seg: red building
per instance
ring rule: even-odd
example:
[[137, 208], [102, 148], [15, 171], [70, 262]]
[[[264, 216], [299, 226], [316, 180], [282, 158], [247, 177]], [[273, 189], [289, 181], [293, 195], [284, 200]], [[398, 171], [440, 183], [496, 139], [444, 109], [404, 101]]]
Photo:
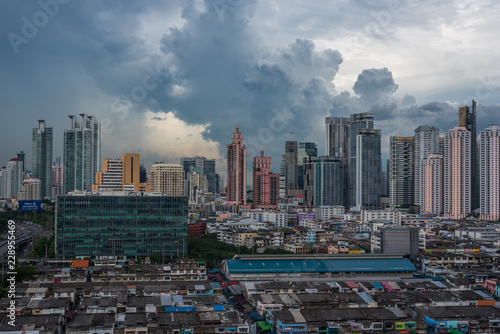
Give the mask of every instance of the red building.
[[246, 168], [246, 156], [247, 150], [243, 142], [242, 134], [239, 130], [239, 127], [236, 127], [236, 130], [233, 134], [231, 144], [227, 144], [227, 202], [230, 206], [231, 204], [246, 205], [246, 187], [247, 183], [246, 176], [247, 169]]
[[191, 238], [196, 238], [204, 236], [206, 233], [207, 228], [207, 224], [204, 220], [199, 222], [188, 223], [188, 236], [191, 240]]
[[262, 149], [259, 157], [254, 157], [253, 166], [253, 199], [252, 208], [276, 206], [278, 204], [279, 194], [279, 174], [273, 174], [271, 171], [271, 157], [265, 157]]

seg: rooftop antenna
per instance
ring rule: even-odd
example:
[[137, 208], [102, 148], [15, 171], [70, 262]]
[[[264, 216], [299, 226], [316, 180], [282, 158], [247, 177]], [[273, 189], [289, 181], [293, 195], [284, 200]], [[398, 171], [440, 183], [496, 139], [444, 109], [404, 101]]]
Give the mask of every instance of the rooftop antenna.
[[290, 141], [293, 141], [293, 131], [291, 131], [290, 134]]

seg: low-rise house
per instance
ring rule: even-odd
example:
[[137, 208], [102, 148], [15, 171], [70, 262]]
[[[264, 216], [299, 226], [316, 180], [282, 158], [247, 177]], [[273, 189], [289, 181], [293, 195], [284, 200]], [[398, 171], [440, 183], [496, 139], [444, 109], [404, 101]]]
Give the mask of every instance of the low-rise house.
[[103, 297], [94, 297], [92, 298], [86, 298], [82, 299], [78, 308], [80, 311], [80, 309], [84, 312], [88, 314], [93, 314], [100, 313], [98, 314], [111, 313], [117, 313], [117, 298], [115, 297], [101, 298]]

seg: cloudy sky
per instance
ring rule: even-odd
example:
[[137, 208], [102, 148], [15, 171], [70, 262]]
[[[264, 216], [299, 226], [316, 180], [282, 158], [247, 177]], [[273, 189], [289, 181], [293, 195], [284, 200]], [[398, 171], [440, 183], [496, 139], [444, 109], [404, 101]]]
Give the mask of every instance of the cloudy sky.
[[320, 153], [324, 152], [324, 117], [371, 111], [375, 113], [375, 126], [382, 129], [384, 159], [388, 154], [389, 135], [411, 136], [418, 125], [436, 125], [444, 132], [457, 125], [457, 107], [470, 103], [473, 98], [478, 101], [478, 130], [500, 122], [500, 3], [494, 0], [462, 1], [400, 1], [396, 0], [318, 1], [281, 0], [143, 1], [122, 0], [98, 1], [55, 0], [23, 1], [4, 1], [0, 17], [0, 80], [2, 117], [0, 136], [0, 163], [4, 163], [22, 149], [31, 156], [31, 130], [41, 118], [54, 128], [54, 157], [62, 155], [63, 130], [70, 125], [67, 115], [84, 113], [96, 116], [103, 126], [102, 157], [119, 158], [123, 152], [139, 152], [147, 167], [156, 161], [177, 162], [180, 156], [202, 155], [219, 159], [218, 171], [224, 171], [225, 148], [235, 126], [239, 126], [248, 145], [248, 161], [263, 148], [273, 159], [273, 169], [277, 172], [285, 140], [313, 141], [318, 143]]

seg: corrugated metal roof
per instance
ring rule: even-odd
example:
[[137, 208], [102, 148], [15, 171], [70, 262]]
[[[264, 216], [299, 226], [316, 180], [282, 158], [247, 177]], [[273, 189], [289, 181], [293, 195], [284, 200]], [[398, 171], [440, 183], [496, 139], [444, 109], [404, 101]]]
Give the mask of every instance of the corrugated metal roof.
[[291, 273], [314, 272], [385, 272], [389, 271], [394, 272], [413, 272], [417, 270], [411, 261], [405, 258], [391, 259], [378, 258], [366, 259], [353, 258], [353, 259], [344, 258], [342, 259], [310, 259], [290, 260], [286, 259], [274, 260], [269, 259], [255, 260], [225, 260], [228, 269], [230, 273], [253, 273], [257, 272], [266, 273]]
[[377, 282], [370, 282], [375, 288], [380, 290], [384, 290], [384, 288], [381, 283]]
[[355, 292], [367, 303], [374, 303], [375, 301], [365, 292]]
[[447, 288], [447, 286], [441, 282], [437, 281], [432, 281], [432, 283], [440, 288]]

